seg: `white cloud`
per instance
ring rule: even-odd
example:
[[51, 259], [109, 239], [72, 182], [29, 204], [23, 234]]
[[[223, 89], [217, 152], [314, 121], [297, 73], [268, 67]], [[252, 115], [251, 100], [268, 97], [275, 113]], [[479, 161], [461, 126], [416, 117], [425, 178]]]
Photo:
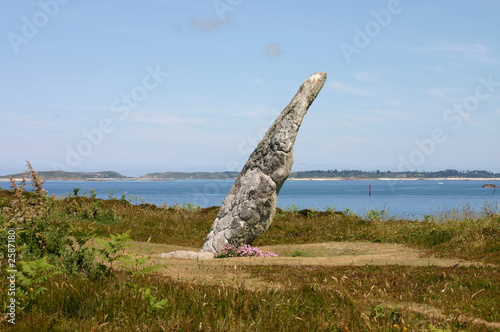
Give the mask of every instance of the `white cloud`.
[[426, 47], [416, 47], [415, 50], [426, 53], [430, 53], [437, 56], [446, 58], [451, 59], [458, 59], [462, 60], [464, 59], [472, 61], [479, 62], [494, 64], [500, 62], [492, 56], [488, 48], [483, 45], [478, 43], [474, 44], [460, 44], [442, 43], [438, 46]]
[[361, 82], [366, 83], [378, 82], [380, 81], [380, 77], [374, 73], [366, 71], [360, 71], [362, 72], [354, 73], [353, 75], [355, 79]]
[[337, 120], [339, 127], [346, 127], [358, 130], [363, 128], [353, 120], [339, 119], [337, 119]]
[[467, 90], [462, 88], [456, 88], [440, 87], [436, 87], [428, 90], [428, 93], [440, 100], [447, 102], [453, 102], [457, 99], [453, 96], [454, 94], [458, 95], [462, 95], [466, 94]]
[[358, 95], [364, 96], [373, 97], [373, 95], [363, 89], [356, 87], [348, 86], [342, 83], [342, 82], [334, 81], [336, 82], [331, 82], [330, 84], [334, 89], [353, 94]]
[[236, 115], [242, 117], [250, 119], [270, 119], [274, 121], [275, 118], [280, 114], [280, 110], [273, 108], [265, 106], [258, 106], [253, 108], [246, 111], [237, 113]]
[[164, 125], [173, 127], [185, 124], [191, 125], [195, 124], [199, 124], [203, 122], [203, 119], [194, 117], [184, 117], [179, 115], [165, 114], [166, 115], [148, 117], [140, 116], [135, 117], [131, 122], [140, 123], [147, 123]]
[[383, 118], [374, 114], [373, 114], [348, 113], [350, 114], [344, 114], [340, 116], [340, 118], [353, 126], [365, 124], [373, 124], [377, 123], [384, 122]]
[[263, 79], [259, 77], [255, 77], [251, 79], [253, 83], [255, 83], [257, 85], [262, 86], [263, 82]]
[[220, 29], [221, 28], [225, 25], [229, 23], [230, 21], [229, 19], [225, 19], [223, 20], [211, 17], [206, 17], [208, 18], [200, 19], [192, 18], [189, 23], [189, 25], [193, 28], [200, 30], [204, 32], [208, 32]]
[[111, 29], [103, 29], [102, 32], [107, 33], [126, 34], [139, 34], [143, 33], [143, 31], [137, 30], [127, 29], [123, 29], [113, 28]]
[[382, 117], [384, 117], [387, 119], [408, 120], [414, 120], [414, 117], [409, 114], [410, 113], [388, 110], [384, 110], [376, 108], [376, 109], [371, 110], [370, 112]]
[[276, 57], [281, 55], [282, 53], [282, 51], [280, 43], [271, 43], [266, 45], [265, 53], [269, 56], [272, 57]]
[[431, 65], [433, 66], [428, 66], [427, 69], [432, 72], [439, 73], [437, 74], [442, 74], [446, 73], [446, 71], [443, 65]]
[[376, 124], [390, 126], [394, 124], [398, 124], [401, 125], [408, 122], [415, 123], [419, 121], [411, 113], [391, 110], [387, 110], [378, 108], [374, 108], [369, 110], [340, 114], [335, 121], [345, 127], [357, 129], [365, 129], [369, 126]]

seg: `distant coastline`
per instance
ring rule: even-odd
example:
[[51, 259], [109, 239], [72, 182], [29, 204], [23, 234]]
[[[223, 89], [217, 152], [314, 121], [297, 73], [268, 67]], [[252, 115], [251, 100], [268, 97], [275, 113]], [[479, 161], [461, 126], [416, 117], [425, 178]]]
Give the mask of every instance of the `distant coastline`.
[[[371, 179], [363, 178], [288, 178], [287, 181], [420, 181], [418, 180], [427, 181], [456, 181], [460, 180], [471, 181], [500, 181], [500, 177], [496, 178], [369, 178]], [[73, 178], [69, 179], [61, 178], [53, 178], [45, 179], [43, 180], [58, 181], [77, 181], [100, 182], [109, 182], [113, 181], [132, 182], [149, 181], [166, 182], [180, 180], [236, 180], [236, 178], [216, 179], [205, 179], [201, 178], [193, 179], [179, 179], [157, 180], [149, 178], [135, 177], [137, 178], [130, 177], [125, 178], [117, 178], [95, 179], [83, 179]], [[0, 182], [9, 182], [10, 178], [0, 178]], [[12, 178], [17, 182], [22, 181], [22, 178]]]
[[352, 181], [410, 181], [417, 181], [422, 180], [426, 181], [430, 180], [441, 181], [447, 181], [449, 180], [454, 181], [458, 180], [489, 181], [500, 181], [500, 177], [496, 178], [369, 178], [371, 179], [363, 178], [288, 178], [287, 181]]
[[[331, 170], [323, 171], [319, 170], [309, 171], [292, 172], [287, 180], [291, 181], [337, 181], [341, 180], [388, 181], [403, 181], [432, 180], [441, 181], [450, 180], [454, 181], [459, 180], [500, 181], [500, 173], [495, 173], [482, 170], [464, 171], [460, 171], [449, 169], [444, 171], [428, 172], [393, 172], [389, 171], [383, 172], [377, 170], [372, 172], [355, 170]], [[37, 173], [45, 180], [58, 181], [163, 181], [186, 180], [235, 180], [240, 172], [176, 172], [150, 173], [137, 177], [128, 177], [114, 171], [84, 172], [46, 171], [41, 171]], [[18, 181], [22, 179], [23, 173], [0, 176], [0, 181], [9, 181], [9, 176]]]

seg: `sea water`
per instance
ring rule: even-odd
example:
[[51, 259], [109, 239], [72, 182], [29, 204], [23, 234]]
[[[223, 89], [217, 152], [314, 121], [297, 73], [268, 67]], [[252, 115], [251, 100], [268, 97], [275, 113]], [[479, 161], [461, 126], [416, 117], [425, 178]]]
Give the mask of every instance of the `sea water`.
[[[418, 219], [431, 214], [437, 214], [442, 211], [467, 208], [479, 211], [485, 207], [496, 209], [500, 203], [500, 191], [493, 188], [482, 188], [483, 184], [490, 183], [500, 185], [499, 181], [479, 180], [397, 180], [355, 181], [351, 180], [321, 181], [310, 180], [294, 181], [285, 181], [279, 195], [278, 208], [324, 210], [328, 208], [338, 211], [348, 211], [363, 215], [371, 211], [385, 211], [387, 215], [401, 218]], [[48, 180], [44, 186], [49, 195], [63, 196], [67, 194], [73, 195], [75, 188], [80, 188], [77, 194], [90, 196], [91, 189], [97, 194], [97, 198], [124, 198], [135, 204], [150, 203], [158, 205], [165, 204], [169, 205], [189, 203], [203, 207], [220, 206], [235, 180], [186, 180], [164, 181], [52, 181]], [[0, 188], [8, 189], [11, 185], [7, 182], [0, 182]], [[368, 194], [371, 185], [371, 195]]]

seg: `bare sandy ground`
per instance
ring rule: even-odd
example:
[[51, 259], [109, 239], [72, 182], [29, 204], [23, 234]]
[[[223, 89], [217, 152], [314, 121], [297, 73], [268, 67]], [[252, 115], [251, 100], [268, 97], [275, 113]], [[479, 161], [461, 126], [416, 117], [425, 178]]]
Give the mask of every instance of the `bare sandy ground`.
[[[157, 254], [170, 252], [176, 250], [189, 250], [198, 251], [199, 248], [134, 242], [129, 251], [142, 256], [149, 256], [151, 264], [161, 264], [167, 267], [159, 271], [163, 275], [179, 281], [192, 282], [199, 284], [238, 287], [254, 290], [278, 290], [284, 286], [279, 282], [270, 282], [251, 275], [241, 267], [247, 265], [267, 266], [272, 265], [307, 266], [352, 266], [375, 265], [427, 266], [463, 266], [478, 265], [480, 263], [456, 259], [444, 259], [431, 256], [420, 250], [401, 245], [361, 242], [332, 242], [312, 244], [264, 246], [260, 247], [263, 251], [271, 251], [279, 254], [279, 257], [246, 257], [223, 259], [199, 260], [157, 258]], [[471, 323], [479, 327], [485, 326], [491, 329], [500, 329], [500, 322], [489, 322], [475, 317], [464, 315], [446, 315], [437, 307], [410, 302], [398, 302], [390, 305], [398, 306], [407, 310], [443, 320], [452, 320]], [[290, 257], [298, 251], [308, 254], [310, 257]]]
[[[170, 252], [176, 250], [191, 250], [198, 251], [200, 248], [195, 248], [137, 242], [133, 242], [130, 251], [138, 254], [151, 257], [151, 263], [166, 265], [166, 269], [162, 270], [162, 274], [181, 281], [193, 281], [198, 283], [234, 286], [243, 286], [251, 288], [273, 288], [278, 286], [252, 279], [243, 272], [239, 267], [245, 265], [280, 265], [303, 266], [309, 265], [330, 266], [394, 265], [411, 266], [455, 266], [460, 265], [465, 266], [474, 265], [478, 263], [455, 259], [445, 259], [426, 255], [423, 251], [401, 245], [385, 244], [362, 242], [332, 242], [312, 244], [264, 246], [260, 247], [263, 251], [271, 251], [279, 254], [279, 257], [244, 257], [224, 259], [201, 260], [171, 259], [157, 258], [157, 254]], [[310, 257], [291, 257], [297, 250], [305, 253]]]

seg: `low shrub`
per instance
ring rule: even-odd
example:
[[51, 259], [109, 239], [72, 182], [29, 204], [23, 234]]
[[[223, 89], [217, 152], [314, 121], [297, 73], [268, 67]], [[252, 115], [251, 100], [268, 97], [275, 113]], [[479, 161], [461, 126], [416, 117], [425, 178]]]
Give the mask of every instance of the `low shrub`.
[[233, 245], [229, 245], [222, 248], [221, 252], [216, 255], [216, 258], [244, 257], [277, 257], [278, 254], [268, 251], [265, 253], [260, 249], [256, 247], [253, 247], [249, 245], [245, 245], [237, 248]]

